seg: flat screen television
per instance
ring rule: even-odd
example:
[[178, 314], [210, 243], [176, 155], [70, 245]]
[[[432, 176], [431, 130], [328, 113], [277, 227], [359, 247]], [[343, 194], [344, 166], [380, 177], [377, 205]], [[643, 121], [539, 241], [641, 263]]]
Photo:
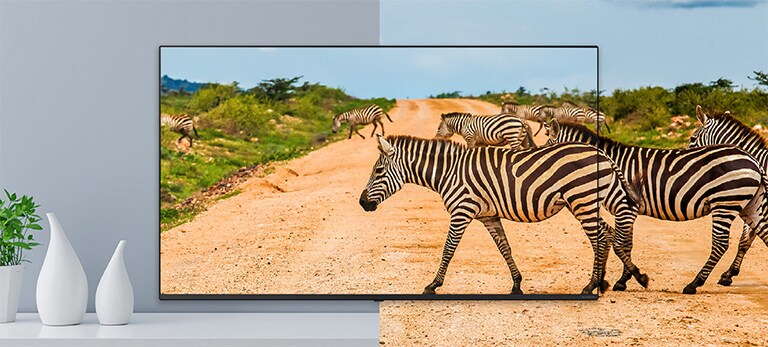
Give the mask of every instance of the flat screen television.
[[[592, 277], [595, 254], [582, 226], [567, 208], [538, 222], [515, 222], [502, 218], [500, 224], [489, 214], [472, 216], [456, 204], [503, 206], [500, 201], [515, 200], [519, 207], [546, 196], [541, 191], [521, 193], [508, 180], [514, 176], [508, 153], [540, 150], [548, 138], [537, 119], [523, 115], [525, 108], [533, 105], [598, 107], [598, 47], [590, 46], [161, 46], [159, 79], [160, 221], [160, 299], [596, 299], [598, 291], [581, 292]], [[506, 126], [515, 118], [513, 139], [502, 143], [483, 143], [482, 130], [462, 136], [462, 121], [501, 114]], [[470, 170], [495, 170], [504, 177], [491, 182], [456, 179]], [[529, 174], [547, 178], [558, 169], [558, 162], [531, 161], [542, 168]], [[477, 202], [460, 194], [490, 186], [492, 198]], [[460, 165], [453, 159], [467, 151], [487, 151]], [[522, 219], [535, 220], [537, 212], [505, 211]], [[507, 242], [499, 239], [500, 231], [488, 232], [501, 225]], [[609, 261], [609, 268], [620, 269], [616, 257]], [[510, 255], [517, 270], [511, 270]]]

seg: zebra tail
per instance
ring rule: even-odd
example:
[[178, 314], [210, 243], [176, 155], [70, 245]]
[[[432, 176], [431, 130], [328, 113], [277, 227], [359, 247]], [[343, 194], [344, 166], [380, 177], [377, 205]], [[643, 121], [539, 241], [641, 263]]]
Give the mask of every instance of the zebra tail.
[[195, 138], [199, 139], [199, 137], [198, 133], [194, 124], [192, 125], [194, 126], [192, 126], [195, 137]]
[[612, 169], [617, 175], [624, 189], [627, 193], [629, 198], [637, 205], [638, 209], [642, 210], [644, 205], [643, 199], [639, 193], [642, 189], [645, 179], [645, 175], [637, 175], [631, 184], [627, 181], [620, 168], [611, 159], [606, 156], [608, 159]]
[[611, 131], [609, 127], [607, 122], [605, 121], [603, 121], [603, 124], [610, 135]]
[[388, 113], [387, 112], [383, 112], [385, 116], [386, 116], [389, 121], [393, 123], [393, 122]]

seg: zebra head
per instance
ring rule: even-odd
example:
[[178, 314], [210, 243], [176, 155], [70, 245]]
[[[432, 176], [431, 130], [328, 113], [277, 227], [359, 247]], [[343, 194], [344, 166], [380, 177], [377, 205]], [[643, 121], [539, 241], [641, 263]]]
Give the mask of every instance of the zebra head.
[[[717, 143], [715, 140], [715, 131], [716, 123], [714, 119], [705, 113], [700, 105], [697, 105], [696, 110], [696, 114], [698, 119], [701, 124], [692, 134], [687, 148], [692, 148], [715, 144]], [[730, 114], [727, 110], [725, 114]]]
[[374, 165], [371, 175], [365, 189], [362, 192], [359, 201], [362, 208], [366, 211], [375, 211], [378, 205], [401, 189], [404, 183], [402, 164], [397, 159], [399, 155], [396, 148], [391, 145], [385, 138], [377, 133], [377, 138], [379, 145], [380, 156]]
[[437, 132], [435, 138], [445, 139], [449, 139], [454, 133], [448, 125], [446, 119], [446, 114], [442, 114], [441, 117], [441, 121], [438, 127]]
[[341, 125], [341, 121], [340, 117], [344, 114], [338, 114], [340, 115], [336, 115], [333, 119], [333, 123], [332, 130], [333, 133], [337, 133]]

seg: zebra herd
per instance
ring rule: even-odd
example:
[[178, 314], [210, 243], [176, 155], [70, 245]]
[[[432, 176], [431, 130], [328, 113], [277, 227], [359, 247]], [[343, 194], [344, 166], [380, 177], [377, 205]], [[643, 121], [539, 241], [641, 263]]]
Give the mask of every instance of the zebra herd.
[[610, 129], [607, 124], [605, 114], [590, 108], [584, 108], [567, 101], [562, 103], [558, 108], [550, 105], [521, 105], [511, 102], [502, 102], [502, 113], [510, 113], [527, 120], [534, 121], [539, 123], [539, 128], [534, 136], [539, 133], [548, 119], [556, 119], [560, 121], [569, 121], [581, 123], [593, 123], [596, 125], [598, 132], [602, 132], [602, 128], [604, 125], [610, 134]]
[[[513, 259], [501, 219], [523, 222], [537, 222], [550, 218], [566, 207], [580, 223], [592, 245], [594, 256], [592, 275], [581, 293], [605, 292], [609, 284], [604, 280], [607, 259], [611, 246], [625, 267], [613, 290], [626, 290], [626, 282], [632, 277], [645, 288], [650, 280], [632, 261], [633, 227], [638, 214], [662, 220], [684, 221], [712, 215], [712, 247], [709, 258], [695, 277], [682, 291], [693, 295], [705, 282], [727, 248], [730, 225], [738, 216], [745, 224], [736, 258], [718, 283], [730, 286], [733, 276], [738, 275], [743, 257], [757, 235], [768, 245], [768, 175], [768, 147], [763, 138], [728, 113], [709, 116], [697, 105], [697, 116], [701, 124], [692, 136], [688, 148], [666, 150], [626, 145], [598, 135], [605, 115], [597, 111], [581, 109], [584, 118], [563, 115], [567, 111], [547, 110], [550, 106], [524, 106], [504, 103], [501, 115], [477, 116], [461, 113], [443, 114], [435, 139], [424, 139], [407, 136], [376, 136], [380, 154], [358, 202], [365, 211], [375, 211], [378, 206], [408, 183], [420, 185], [439, 193], [451, 218], [439, 268], [435, 277], [424, 289], [423, 294], [432, 294], [443, 284], [448, 266], [468, 224], [475, 219], [481, 221], [492, 237], [509, 268], [513, 282], [511, 294], [522, 294], [522, 276]], [[548, 141], [543, 147], [534, 145], [530, 127], [521, 118], [537, 121], [547, 131]], [[615, 230], [597, 214], [601, 205], [615, 217]], [[447, 140], [455, 132], [467, 141], [467, 146]], [[579, 123], [584, 121], [597, 122], [597, 133]]]

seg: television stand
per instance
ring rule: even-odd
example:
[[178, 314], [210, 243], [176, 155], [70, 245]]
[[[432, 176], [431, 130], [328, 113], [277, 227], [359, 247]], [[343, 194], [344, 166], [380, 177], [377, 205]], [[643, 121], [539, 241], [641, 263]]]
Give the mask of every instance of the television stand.
[[15, 323], [0, 324], [0, 339], [2, 347], [21, 346], [180, 346], [187, 347], [210, 346], [379, 346], [379, 318], [377, 313], [134, 313], [129, 324], [122, 326], [100, 326], [94, 313], [87, 313], [81, 324], [70, 326], [44, 326], [36, 313], [19, 313]]

